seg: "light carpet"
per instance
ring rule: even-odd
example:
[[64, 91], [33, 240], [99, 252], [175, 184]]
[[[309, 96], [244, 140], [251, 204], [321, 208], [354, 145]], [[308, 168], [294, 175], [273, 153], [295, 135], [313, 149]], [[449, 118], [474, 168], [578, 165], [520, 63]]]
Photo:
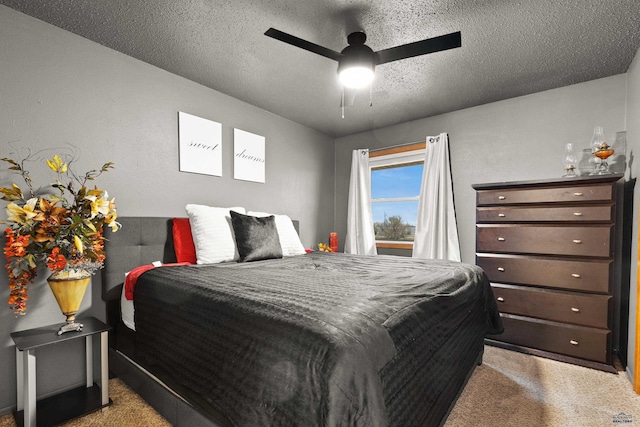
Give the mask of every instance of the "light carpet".
[[591, 427], [640, 425], [640, 397], [633, 392], [633, 388], [625, 373], [613, 374], [489, 346], [485, 346], [484, 364], [477, 367], [447, 421], [444, 427], [512, 427], [538, 427], [542, 426], [561, 427]]
[[[83, 417], [61, 424], [65, 427], [127, 427], [131, 426], [152, 427], [171, 427], [171, 424], [161, 416], [139, 396], [117, 378], [109, 380], [109, 395], [113, 403], [104, 411], [99, 410]], [[12, 427], [16, 425], [13, 416], [10, 414], [0, 418], [0, 427]]]
[[[483, 365], [477, 367], [450, 415], [444, 427], [543, 427], [597, 427], [610, 426], [614, 427], [640, 425], [640, 397], [633, 392], [632, 386], [624, 372], [617, 375], [497, 348], [486, 346]], [[105, 411], [99, 411], [76, 420], [66, 423], [64, 427], [99, 426], [137, 426], [162, 427], [171, 425], [117, 378], [110, 381], [110, 394], [113, 404]], [[11, 414], [0, 417], [0, 427], [16, 426]]]

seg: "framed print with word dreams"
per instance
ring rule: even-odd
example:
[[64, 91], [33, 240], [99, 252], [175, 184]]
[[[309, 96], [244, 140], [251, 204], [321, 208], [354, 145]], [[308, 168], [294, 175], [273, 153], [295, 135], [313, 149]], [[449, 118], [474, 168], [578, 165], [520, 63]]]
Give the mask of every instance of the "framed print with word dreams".
[[238, 129], [234, 129], [234, 179], [265, 183], [265, 137]]

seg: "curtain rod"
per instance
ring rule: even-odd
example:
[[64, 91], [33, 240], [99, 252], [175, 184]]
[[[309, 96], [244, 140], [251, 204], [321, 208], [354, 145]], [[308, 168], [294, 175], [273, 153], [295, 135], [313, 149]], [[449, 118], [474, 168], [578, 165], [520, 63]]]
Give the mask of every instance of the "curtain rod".
[[375, 149], [370, 149], [369, 151], [370, 153], [380, 151], [409, 146], [419, 144], [426, 144], [426, 136], [425, 139], [421, 141], [417, 141], [408, 143], [399, 144], [387, 147]]

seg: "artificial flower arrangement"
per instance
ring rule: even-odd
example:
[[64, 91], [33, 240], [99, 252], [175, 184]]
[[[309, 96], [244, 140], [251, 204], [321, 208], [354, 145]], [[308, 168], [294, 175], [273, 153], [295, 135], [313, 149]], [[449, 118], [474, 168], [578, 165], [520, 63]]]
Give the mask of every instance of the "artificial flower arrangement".
[[323, 243], [319, 243], [318, 246], [318, 250], [324, 252], [334, 252], [331, 246], [327, 245]]
[[8, 201], [6, 223], [10, 224], [5, 231], [6, 244], [4, 250], [9, 281], [10, 295], [7, 302], [17, 316], [26, 314], [26, 303], [28, 299], [28, 284], [33, 283], [39, 265], [46, 264], [53, 276], [74, 278], [87, 277], [102, 267], [106, 256], [104, 250], [103, 225], [109, 226], [116, 232], [120, 226], [116, 219], [115, 199], [109, 200], [107, 191], [96, 188], [88, 189], [86, 184], [114, 167], [112, 162], [105, 163], [100, 170], [91, 170], [82, 175], [75, 174], [71, 167], [74, 159], [66, 160], [56, 155], [51, 159], [47, 159], [46, 164], [56, 175], [56, 181], [50, 185], [58, 194], [39, 195], [41, 189], [35, 189], [29, 173], [25, 168], [25, 162], [33, 159], [29, 156], [19, 162], [9, 158], [0, 159], [9, 164], [9, 169], [22, 176], [28, 188], [27, 195], [14, 182], [10, 188], [0, 187], [1, 199]]

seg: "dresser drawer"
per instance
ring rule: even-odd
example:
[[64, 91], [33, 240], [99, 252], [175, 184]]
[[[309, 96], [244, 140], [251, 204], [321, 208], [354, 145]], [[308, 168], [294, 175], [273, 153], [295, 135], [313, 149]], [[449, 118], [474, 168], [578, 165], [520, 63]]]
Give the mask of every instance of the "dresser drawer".
[[500, 312], [544, 319], [559, 322], [605, 329], [609, 329], [609, 316], [611, 297], [607, 295], [582, 294], [568, 292], [545, 290], [535, 288], [498, 284], [491, 284]]
[[562, 202], [567, 203], [602, 201], [612, 201], [614, 196], [614, 190], [612, 184], [606, 183], [596, 185], [572, 186], [541, 188], [530, 188], [480, 190], [477, 191], [477, 205], [527, 204], [528, 203], [558, 203]]
[[477, 222], [573, 222], [612, 222], [614, 219], [613, 210], [613, 205], [594, 205], [590, 206], [558, 207], [537, 207], [517, 206], [477, 207], [476, 214]]
[[612, 225], [574, 226], [557, 226], [523, 225], [516, 226], [484, 224], [477, 224], [477, 252], [503, 252], [581, 256], [606, 257], [611, 257], [610, 245], [612, 234]]
[[531, 285], [562, 289], [576, 290], [606, 294], [612, 292], [609, 288], [610, 271], [612, 260], [586, 260], [582, 261], [543, 257], [477, 253], [476, 262], [486, 273], [491, 282]]
[[523, 346], [604, 363], [610, 363], [610, 355], [607, 351], [611, 334], [609, 330], [570, 325], [525, 317], [506, 314], [502, 314], [501, 318], [505, 329], [503, 333], [498, 335], [487, 335], [488, 338]]

